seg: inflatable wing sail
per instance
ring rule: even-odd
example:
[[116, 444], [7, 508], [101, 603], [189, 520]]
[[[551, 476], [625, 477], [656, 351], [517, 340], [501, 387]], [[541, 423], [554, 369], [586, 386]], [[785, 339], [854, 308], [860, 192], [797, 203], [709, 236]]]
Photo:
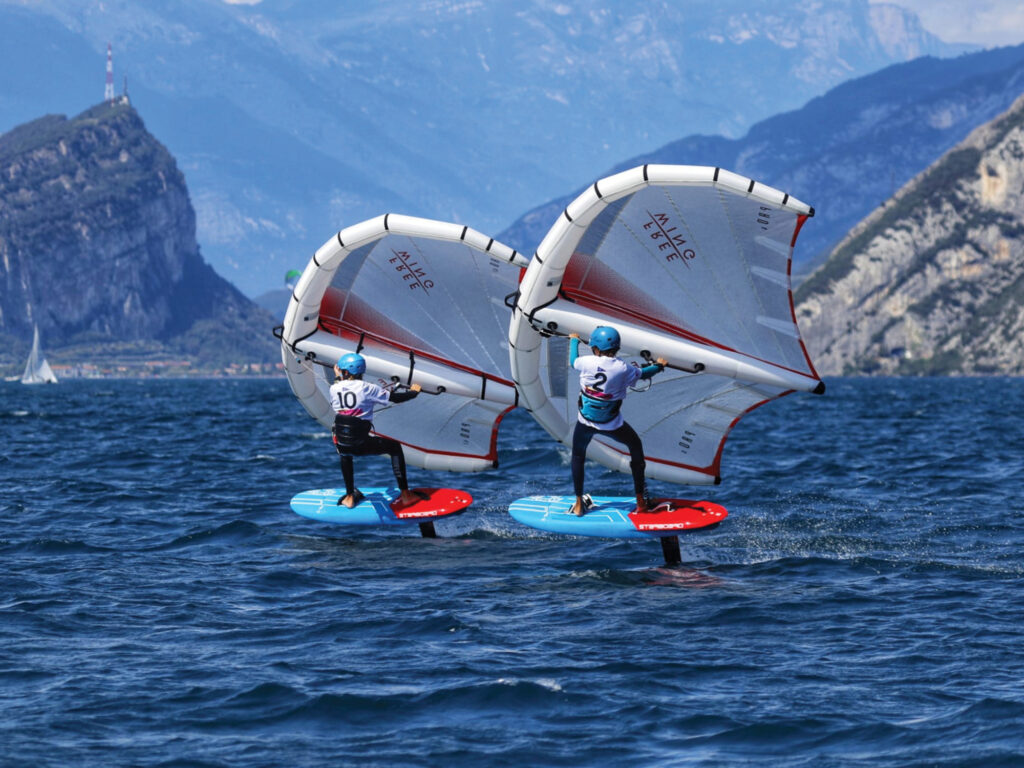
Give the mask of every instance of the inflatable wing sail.
[[[798, 232], [814, 209], [786, 194], [724, 170], [710, 167], [646, 165], [601, 180], [572, 202], [541, 243], [522, 280], [509, 331], [512, 372], [524, 404], [553, 437], [570, 446], [577, 411], [578, 375], [568, 367], [565, 335], [575, 331], [585, 341], [597, 324], [617, 327], [622, 337], [621, 357], [668, 359], [669, 368], [654, 378], [648, 391], [626, 397], [622, 413], [644, 440], [648, 476], [679, 483], [709, 484], [719, 482], [721, 453], [727, 434], [743, 414], [792, 390], [825, 391], [801, 340], [795, 317], [790, 284], [791, 254]], [[617, 471], [628, 472], [629, 456], [621, 444], [596, 437], [587, 456]]]
[[333, 365], [341, 355], [356, 351], [367, 359], [366, 378], [388, 388], [421, 384], [422, 396], [398, 406], [375, 411], [374, 432], [401, 441], [408, 461], [424, 468], [472, 472], [496, 466], [496, 432], [502, 416], [519, 402], [510, 373], [507, 336], [508, 312], [504, 299], [515, 291], [527, 259], [511, 249], [465, 226], [391, 214], [345, 228], [317, 251], [295, 286], [281, 333], [283, 362], [293, 391], [310, 414], [327, 427], [334, 423], [328, 392], [334, 377]]

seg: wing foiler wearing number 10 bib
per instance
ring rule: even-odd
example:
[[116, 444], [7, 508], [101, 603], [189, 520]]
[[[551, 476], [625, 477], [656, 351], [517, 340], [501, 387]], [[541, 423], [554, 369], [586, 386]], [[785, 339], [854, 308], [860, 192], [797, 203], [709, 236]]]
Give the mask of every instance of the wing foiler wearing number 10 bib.
[[[330, 387], [330, 402], [336, 414], [332, 434], [339, 457], [346, 488], [346, 496], [355, 498], [353, 456], [386, 454], [390, 456], [394, 475], [401, 491], [408, 492], [408, 487], [404, 454], [400, 443], [389, 438], [371, 435], [374, 406], [407, 401], [415, 397], [417, 392], [390, 392], [375, 384], [354, 376], [337, 381]], [[361, 371], [356, 376], [362, 376]]]
[[390, 393], [378, 385], [358, 379], [351, 378], [338, 381], [330, 387], [330, 403], [336, 415], [333, 433], [335, 443], [339, 451], [346, 449], [358, 450], [369, 436], [372, 426], [374, 406], [388, 404], [390, 397]]

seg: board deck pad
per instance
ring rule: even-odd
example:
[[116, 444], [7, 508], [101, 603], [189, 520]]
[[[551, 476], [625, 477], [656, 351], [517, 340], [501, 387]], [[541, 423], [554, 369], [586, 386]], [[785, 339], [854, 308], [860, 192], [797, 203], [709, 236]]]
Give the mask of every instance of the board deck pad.
[[306, 491], [291, 498], [291, 509], [298, 514], [311, 519], [346, 525], [392, 525], [414, 523], [422, 523], [462, 512], [472, 504], [473, 498], [465, 491], [448, 488], [414, 488], [413, 491], [426, 494], [427, 498], [405, 507], [396, 507], [395, 503], [401, 494], [397, 487], [387, 488], [361, 488], [364, 500], [351, 509], [337, 503], [345, 494], [344, 489], [322, 489]]
[[716, 525], [726, 518], [728, 513], [723, 506], [704, 500], [698, 501], [683, 499], [656, 499], [647, 514], [633, 514], [636, 504], [635, 497], [613, 497], [597, 496], [591, 497], [594, 503], [584, 516], [577, 516], [569, 512], [575, 500], [575, 496], [531, 496], [516, 500], [509, 507], [510, 515], [519, 522], [538, 529], [557, 533], [614, 538], [645, 538], [675, 535]]

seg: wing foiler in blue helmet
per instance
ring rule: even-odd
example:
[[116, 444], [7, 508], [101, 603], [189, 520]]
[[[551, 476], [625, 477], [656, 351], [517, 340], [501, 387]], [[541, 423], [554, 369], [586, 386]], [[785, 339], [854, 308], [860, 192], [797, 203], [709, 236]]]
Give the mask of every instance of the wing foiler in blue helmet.
[[366, 370], [366, 363], [364, 357], [356, 353], [350, 353], [341, 357], [338, 361], [338, 367], [342, 370], [347, 372], [352, 375], [362, 375]]
[[621, 344], [620, 340], [620, 336], [617, 330], [608, 326], [597, 326], [591, 334], [589, 342], [590, 346], [595, 347], [600, 350], [606, 352], [619, 349]]

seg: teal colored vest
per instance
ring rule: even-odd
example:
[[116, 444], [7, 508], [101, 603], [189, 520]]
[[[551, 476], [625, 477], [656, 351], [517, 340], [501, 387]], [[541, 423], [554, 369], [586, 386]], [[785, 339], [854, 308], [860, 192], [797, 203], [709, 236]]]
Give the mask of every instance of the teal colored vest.
[[593, 397], [581, 392], [579, 397], [578, 406], [580, 414], [586, 419], [595, 423], [606, 423], [613, 420], [618, 414], [621, 408], [622, 400], [608, 400]]

